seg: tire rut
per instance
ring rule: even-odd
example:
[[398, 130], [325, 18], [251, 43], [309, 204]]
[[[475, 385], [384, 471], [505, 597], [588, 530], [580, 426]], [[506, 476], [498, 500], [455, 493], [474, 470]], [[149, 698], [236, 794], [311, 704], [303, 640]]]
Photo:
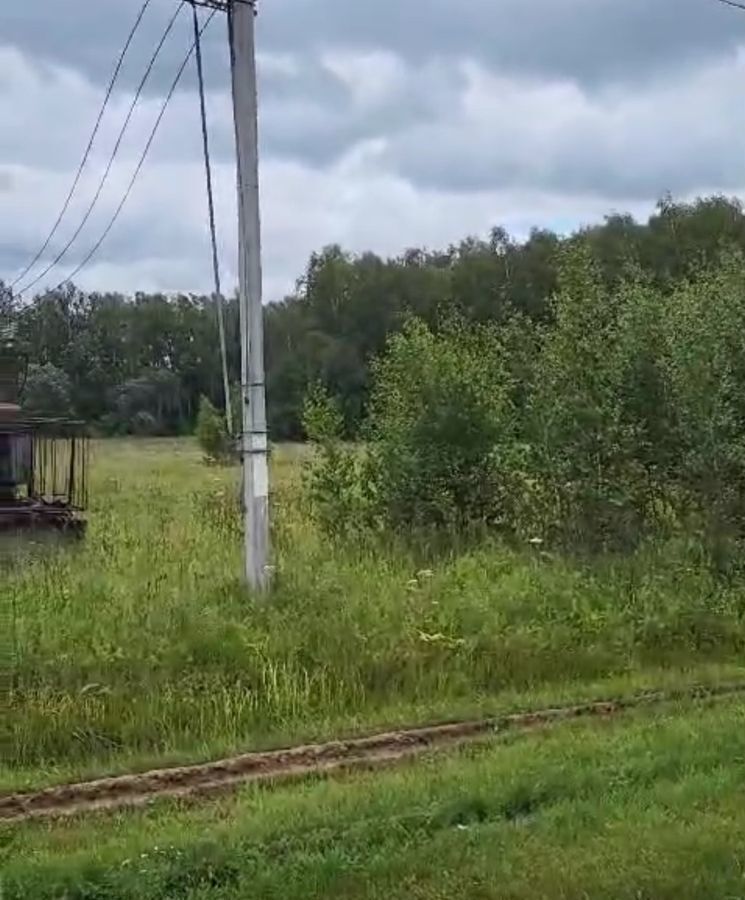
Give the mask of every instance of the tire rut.
[[350, 740], [300, 746], [282, 750], [250, 753], [206, 764], [163, 769], [54, 787], [42, 790], [0, 795], [0, 824], [15, 823], [37, 819], [66, 817], [145, 806], [159, 800], [196, 798], [228, 792], [248, 783], [273, 782], [388, 766], [430, 752], [455, 748], [513, 731], [528, 730], [574, 720], [613, 717], [636, 708], [686, 701], [712, 700], [745, 693], [745, 682], [708, 687], [697, 685], [684, 690], [647, 692], [630, 698], [586, 703], [465, 722], [448, 723], [394, 731]]

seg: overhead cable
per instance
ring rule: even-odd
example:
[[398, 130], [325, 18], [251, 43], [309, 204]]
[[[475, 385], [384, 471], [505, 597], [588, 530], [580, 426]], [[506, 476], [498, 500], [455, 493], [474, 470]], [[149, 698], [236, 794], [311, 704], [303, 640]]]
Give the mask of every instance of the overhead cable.
[[50, 263], [40, 273], [17, 292], [20, 295], [26, 293], [44, 279], [46, 275], [62, 261], [72, 247], [90, 218], [97, 204], [106, 185], [137, 105], [143, 93], [158, 58], [169, 35], [172, 30], [179, 15], [186, 4], [186, 0], [181, 0], [159, 40], [136, 91], [104, 172], [96, 191], [79, 224], [71, 237]]
[[718, 2], [731, 7], [745, 11], [745, 3], [741, 2], [738, 2], [738, 0], [718, 0]]
[[91, 135], [71, 187], [55, 222], [39, 250], [19, 275], [9, 285], [11, 289], [26, 277], [45, 252], [56, 233], [69, 207], [79, 183], [88, 160], [122, 67], [123, 63], [144, 16], [152, 0], [145, 0], [128, 35], [123, 48], [119, 56]]
[[211, 243], [214, 284], [214, 297], [216, 308], [222, 370], [226, 423], [229, 435], [233, 435], [233, 421], [226, 337], [224, 305], [221, 285], [212, 172], [206, 104], [206, 95], [201, 43], [199, 16], [196, 3], [192, 3], [194, 39], [199, 96], [207, 197], [209, 227]]
[[[192, 44], [178, 71], [161, 108], [141, 157], [122, 198], [101, 236], [86, 255], [71, 273], [52, 290], [56, 291], [72, 280], [85, 268], [101, 247], [116, 223], [132, 191], [144, 165], [166, 111], [195, 49], [195, 44]], [[198, 33], [202, 35], [218, 11], [212, 11]]]

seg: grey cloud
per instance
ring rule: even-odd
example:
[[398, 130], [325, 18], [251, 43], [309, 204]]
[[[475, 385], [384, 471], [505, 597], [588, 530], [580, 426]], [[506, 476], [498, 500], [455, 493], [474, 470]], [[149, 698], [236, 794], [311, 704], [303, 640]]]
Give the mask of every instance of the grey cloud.
[[[262, 92], [263, 102], [261, 128], [264, 153], [302, 160], [314, 165], [326, 165], [336, 160], [357, 143], [376, 138], [391, 139], [440, 115], [443, 109], [451, 108], [456, 104], [466, 81], [457, 67], [426, 64], [416, 70], [401, 65], [393, 83], [384, 87], [377, 95], [360, 99], [354, 96], [355, 85], [345, 83], [319, 60], [298, 58], [297, 76], [287, 80], [282, 91], [274, 78], [275, 89]], [[364, 67], [373, 69], [384, 61], [372, 57]], [[359, 87], [370, 83], [362, 76]], [[399, 63], [394, 57], [388, 62]]]
[[[727, 58], [745, 38], [745, 16], [712, 0], [461, 0], [382, 0], [372, 3], [349, 0], [262, 0], [259, 39], [263, 55], [288, 54], [288, 66], [261, 65], [263, 152], [323, 167], [338, 159], [359, 141], [380, 137], [400, 145], [390, 157], [401, 160], [400, 170], [422, 183], [470, 189], [520, 176], [524, 167], [507, 162], [498, 167], [499, 155], [488, 149], [467, 149], [468, 164], [455, 165], [437, 142], [454, 146], [469, 140], [467, 133], [448, 134], [438, 122], [443, 116], [456, 120], [463, 85], [458, 64], [465, 58], [480, 59], [487, 68], [506, 74], [549, 79], [573, 79], [587, 91], [601, 94], [608, 83], [627, 82], [628, 90], [641, 90], [640, 81], [676, 68], [680, 77], [716, 58]], [[140, 6], [140, 0], [66, 0], [64, 15], [54, 14], [58, 0], [42, 0], [25, 6], [14, 4], [0, 14], [3, 39], [39, 58], [79, 67], [96, 83], [104, 84], [115, 52]], [[399, 55], [407, 75], [377, 103], [356, 103], [352, 88], [321, 63], [324, 55], [342, 52], [372, 53], [384, 50]], [[213, 123], [213, 150], [217, 159], [233, 158], [233, 136], [228, 107], [224, 22], [217, 22], [207, 34], [207, 59]], [[15, 158], [23, 145], [27, 164], [66, 167], [78, 156], [83, 133], [61, 130], [55, 154], [50, 154], [44, 142], [25, 143], [18, 128], [0, 136], [0, 157]], [[164, 131], [153, 150], [154, 158], [192, 159], [199, 149], [188, 114], [169, 114]], [[125, 71], [124, 83], [131, 86], [149, 54], [159, 27], [168, 19], [178, 0], [154, 0]], [[184, 13], [153, 79], [151, 90], [163, 93], [191, 38], [189, 15]], [[588, 183], [593, 167], [600, 182], [606, 171], [593, 160], [576, 174], [571, 165], [559, 167], [546, 179]], [[193, 90], [193, 74], [190, 70], [183, 87]], [[645, 189], [639, 178], [631, 178], [635, 190]], [[685, 185], [684, 171], [674, 184]]]
[[[610, 85], [589, 90], [571, 82], [548, 82], [535, 77], [509, 78], [503, 72], [453, 58], [412, 62], [381, 51], [354, 54], [336, 47], [318, 52], [262, 56], [262, 151], [265, 159], [282, 158], [322, 169], [336, 163], [361, 142], [381, 141], [380, 165], [423, 188], [471, 192], [514, 187], [602, 195], [619, 202], [654, 197], [666, 190], [683, 194], [713, 185], [727, 191], [738, 187], [745, 144], [736, 123], [742, 120], [741, 68], [726, 57], [677, 75], [675, 81], [658, 79], [635, 89]], [[47, 81], [26, 61], [27, 78], [38, 81], [31, 103], [24, 103], [22, 84], [9, 93], [8, 117], [17, 108], [25, 126], [0, 133], [0, 160], [67, 172], [76, 162], [98, 102], [98, 93], [82, 77], [72, 86], [49, 75]], [[174, 100], [152, 153], [152, 164], [198, 161], [201, 152], [195, 95], [183, 92]], [[232, 161], [234, 140], [229, 98], [225, 90], [210, 95], [213, 151], [216, 161]], [[148, 97], [117, 171], [124, 178], [145, 139], [161, 99]], [[102, 133], [103, 148], [112, 142], [117, 117], [121, 120], [129, 98], [118, 96], [114, 115]], [[564, 0], [563, 8], [591, 2], [593, 10], [606, 5], [606, 0]], [[711, 0], [703, 0], [710, 16], [721, 13]], [[679, 0], [689, 11], [700, 0]], [[663, 9], [670, 0], [657, 0], [654, 9]], [[48, 135], [54, 135], [53, 153]]]
[[[0, 164], [71, 174], [79, 162], [101, 102], [101, 93], [82, 76], [69, 70], [46, 70], [16, 50], [0, 47], [0, 119], [13, 125], [0, 130]], [[195, 95], [183, 92], [173, 99], [153, 150], [153, 157], [161, 156], [165, 147], [172, 159], [194, 158], [201, 146], [198, 130], [198, 103]], [[103, 169], [131, 105], [132, 94], [119, 93], [112, 101], [100, 128], [87, 171], [91, 178]], [[130, 122], [130, 127], [120, 148], [119, 158], [131, 168], [144, 146], [162, 104], [162, 97], [142, 98]]]
[[18, 244], [11, 244], [8, 240], [3, 240], [0, 244], [0, 282], [5, 274], [17, 271], [28, 261], [28, 249]]
[[[4, 3], [0, 13], [0, 44], [15, 46], [33, 58], [79, 70], [102, 87], [107, 83], [113, 71], [116, 59], [142, 5], [142, 0], [102, 0], [92, 3], [87, 0], [41, 0], [32, 4]], [[129, 51], [121, 73], [121, 84], [130, 88], [138, 83], [165, 27], [180, 0], [154, 0]], [[148, 85], [148, 93], [162, 93], [172, 81], [194, 38], [189, 7], [185, 5], [164, 47]], [[209, 72], [227, 71], [227, 56], [224, 24], [217, 20], [204, 34], [205, 56]]]
[[[289, 50], [306, 53], [329, 47], [393, 50], [414, 61], [466, 55], [507, 71], [575, 79], [589, 85], [614, 80], [632, 82], [653, 72], [688, 67], [698, 61], [734, 51], [745, 38], [745, 16], [712, 0], [460, 0], [380, 0], [376, 3], [351, 0], [262, 0], [259, 33], [260, 45], [267, 50]], [[1, 40], [17, 45], [34, 55], [78, 66], [100, 80], [110, 71], [113, 57], [140, 5], [139, 0], [65, 0], [63, 13], [57, 0], [39, 0], [32, 4], [7, 4], [0, 16]], [[225, 64], [224, 25], [215, 25], [206, 38], [208, 59], [216, 66]], [[155, 0], [146, 31], [152, 40], [159, 24], [166, 20], [177, 0]], [[166, 68], [178, 59], [188, 41], [188, 19], [187, 15], [167, 53]], [[147, 40], [138, 41], [127, 76], [132, 79], [146, 53]]]
[[[523, 225], [591, 221], [611, 207], [641, 209], [667, 188], [684, 196], [702, 189], [735, 190], [741, 184], [745, 152], [743, 70], [733, 52], [745, 38], [745, 17], [710, 0], [501, 0], [379, 0], [263, 0], [259, 31], [267, 278], [274, 295], [298, 275], [309, 252], [328, 241], [392, 252], [414, 243], [438, 244], [501, 221]], [[33, 4], [5, 3], [0, 16], [0, 118], [11, 124], [0, 132], [0, 192], [11, 213], [0, 220], [0, 274], [19, 269], [42, 239], [67, 191], [123, 36], [141, 0], [63, 0], [38, 0]], [[151, 284], [209, 289], [209, 268], [197, 106], [192, 71], [168, 112], [140, 184], [83, 283], [124, 289]], [[210, 29], [207, 47], [213, 150], [219, 173], [221, 235], [230, 261], [234, 258], [235, 192], [232, 127], [223, 24]], [[84, 253], [121, 194], [170, 78], [191, 38], [186, 15], [158, 71], [97, 216], [59, 274], [63, 276]], [[154, 0], [147, 27], [134, 50], [82, 190], [84, 196], [114, 136], [139, 71], [176, 0]], [[76, 204], [63, 230], [67, 235], [79, 209]], [[13, 60], [3, 46], [19, 47]]]
[[656, 71], [687, 66], [696, 61], [734, 51], [745, 36], [745, 15], [719, 5], [713, 0], [462, 0], [461, 4], [450, 0], [385, 0], [375, 3], [326, 0], [320, 13], [317, 0], [287, 0], [283, 3], [267, 1], [264, 6], [262, 34], [267, 43], [298, 47], [339, 45], [369, 48], [386, 47], [418, 60], [435, 56], [468, 56], [507, 71], [568, 78], [592, 84], [609, 80], [632, 81]]
[[613, 90], [603, 93], [583, 92], [575, 85], [507, 80], [472, 66], [469, 86], [456, 105], [390, 139], [381, 159], [382, 167], [398, 172], [417, 186], [456, 191], [478, 191], [515, 187], [601, 196], [620, 201], [653, 198], [668, 190], [681, 195], [712, 189], [734, 191], [742, 184], [745, 135], [739, 125], [745, 112], [745, 96], [742, 90], [743, 62], [716, 63], [669, 82], [659, 82], [637, 92]]

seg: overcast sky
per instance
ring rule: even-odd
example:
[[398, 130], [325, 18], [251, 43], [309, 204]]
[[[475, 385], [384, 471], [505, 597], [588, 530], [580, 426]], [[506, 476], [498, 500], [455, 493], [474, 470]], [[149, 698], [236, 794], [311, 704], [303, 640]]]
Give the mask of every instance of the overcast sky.
[[[521, 237], [535, 224], [565, 230], [618, 210], [645, 216], [665, 191], [684, 197], [710, 192], [741, 193], [745, 190], [745, 14], [709, 0], [376, 0], [262, 0], [259, 24], [263, 207], [266, 299], [275, 300], [292, 288], [311, 251], [329, 243], [390, 254], [415, 245], [437, 247], [500, 224]], [[32, 258], [57, 215], [83, 152], [116, 58], [143, 0], [38, 0], [0, 4], [0, 277], [9, 280]], [[89, 289], [210, 290], [210, 265], [197, 101], [192, 70], [167, 112], [149, 161], [116, 228], [78, 282]], [[135, 116], [98, 210], [65, 261], [42, 282], [56, 285], [86, 253], [119, 202], [168, 86], [192, 39], [190, 12], [181, 13]], [[235, 283], [235, 188], [224, 22], [218, 16], [208, 30], [206, 56], [222, 247], [227, 286]], [[153, 0], [130, 52], [77, 198], [51, 250], [65, 244], [95, 188], [143, 70], [178, 0]]]

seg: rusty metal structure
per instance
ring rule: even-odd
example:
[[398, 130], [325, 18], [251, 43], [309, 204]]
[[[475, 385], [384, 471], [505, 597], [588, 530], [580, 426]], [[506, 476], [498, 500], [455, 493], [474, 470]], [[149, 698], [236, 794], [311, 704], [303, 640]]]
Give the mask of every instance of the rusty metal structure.
[[88, 474], [89, 440], [83, 423], [64, 418], [28, 416], [22, 411], [21, 401], [27, 368], [27, 361], [8, 332], [0, 330], [0, 532], [40, 529], [54, 529], [76, 536], [85, 532], [85, 521], [83, 515], [88, 503]]

